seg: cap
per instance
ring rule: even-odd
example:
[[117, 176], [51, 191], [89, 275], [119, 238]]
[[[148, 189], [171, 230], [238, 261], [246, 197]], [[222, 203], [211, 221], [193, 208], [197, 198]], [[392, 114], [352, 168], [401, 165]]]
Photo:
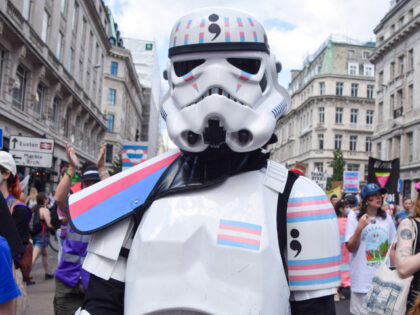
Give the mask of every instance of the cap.
[[96, 166], [93, 164], [89, 164], [91, 165], [86, 166], [83, 170], [81, 178], [81, 181], [100, 181], [99, 173]]
[[357, 207], [359, 204], [358, 200], [355, 195], [350, 194], [346, 196], [345, 195], [345, 200], [349, 205], [352, 208]]
[[1, 166], [11, 172], [13, 176], [16, 174], [16, 165], [14, 160], [11, 154], [7, 152], [3, 151], [0, 151], [0, 166]]
[[385, 188], [380, 188], [377, 184], [373, 183], [369, 183], [363, 187], [360, 194], [363, 199], [369, 196], [376, 194], [376, 192], [380, 191], [383, 194], [387, 192], [387, 189]]
[[416, 183], [415, 186], [414, 186], [417, 191], [420, 192], [420, 181]]

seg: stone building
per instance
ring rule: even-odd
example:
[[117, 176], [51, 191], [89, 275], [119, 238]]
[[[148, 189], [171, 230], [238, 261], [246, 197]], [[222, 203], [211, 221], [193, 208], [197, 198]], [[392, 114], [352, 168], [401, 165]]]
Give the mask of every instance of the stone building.
[[332, 161], [334, 151], [340, 147], [346, 162], [346, 170], [359, 171], [361, 181], [366, 180], [368, 157], [371, 151], [371, 139], [374, 127], [374, 88], [375, 84], [374, 73], [374, 67], [368, 58], [374, 48], [374, 43], [364, 43], [341, 36], [335, 35], [329, 37], [319, 48], [315, 53], [306, 59], [302, 70], [293, 70], [289, 91], [292, 101], [291, 108], [287, 115], [278, 121], [276, 131], [278, 142], [272, 147], [273, 151], [272, 157], [290, 169], [298, 160], [307, 164], [306, 176], [311, 176], [311, 172], [315, 170], [332, 175], [332, 168], [328, 166], [328, 162]]
[[376, 100], [376, 125], [372, 139], [374, 156], [383, 160], [389, 160], [400, 157], [400, 177], [403, 181], [403, 195], [414, 196], [414, 183], [420, 180], [420, 48], [420, 0], [393, 0], [390, 9], [374, 30], [376, 37], [376, 47], [369, 59], [375, 64], [377, 81]]
[[10, 136], [17, 135], [36, 137], [46, 137], [55, 141], [53, 161], [50, 169], [37, 170], [27, 167], [19, 167], [19, 172], [27, 174], [33, 172], [45, 175], [41, 178], [36, 176], [32, 177], [32, 182], [40, 190], [50, 190], [53, 182], [57, 182], [57, 174], [66, 161], [65, 142], [69, 142], [74, 146], [81, 163], [87, 160], [95, 161], [106, 130], [106, 119], [101, 109], [103, 78], [103, 71], [107, 54], [110, 48], [106, 31], [110, 23], [104, 3], [100, 0], [83, 1], [75, 0], [2, 0], [0, 4], [0, 127], [3, 131], [5, 151], [9, 149]]

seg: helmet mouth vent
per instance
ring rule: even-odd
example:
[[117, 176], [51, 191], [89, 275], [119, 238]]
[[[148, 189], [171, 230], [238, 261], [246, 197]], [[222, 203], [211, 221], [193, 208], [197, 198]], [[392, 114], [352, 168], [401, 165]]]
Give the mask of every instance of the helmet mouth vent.
[[197, 99], [193, 102], [188, 105], [187, 106], [187, 107], [190, 106], [197, 104], [203, 100], [207, 97], [214, 95], [218, 95], [223, 96], [234, 102], [238, 102], [240, 104], [244, 106], [246, 106], [246, 104], [234, 97], [228, 92], [222, 88], [218, 87], [213, 87], [209, 89]]

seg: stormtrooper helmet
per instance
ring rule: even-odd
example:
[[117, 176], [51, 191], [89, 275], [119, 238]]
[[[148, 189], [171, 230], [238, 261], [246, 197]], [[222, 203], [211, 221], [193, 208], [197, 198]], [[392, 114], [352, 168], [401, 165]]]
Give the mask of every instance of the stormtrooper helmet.
[[204, 8], [191, 13], [179, 19], [171, 32], [168, 67], [165, 73], [169, 84], [169, 89], [161, 104], [161, 114], [167, 125], [168, 133], [172, 141], [181, 149], [190, 152], [201, 152], [209, 147], [218, 148], [225, 144], [234, 152], [249, 152], [264, 146], [271, 138], [277, 121], [287, 110], [290, 104], [290, 98], [287, 92], [277, 81], [277, 74], [282, 69], [270, 52], [265, 31], [261, 24], [248, 14], [234, 9], [224, 8]]

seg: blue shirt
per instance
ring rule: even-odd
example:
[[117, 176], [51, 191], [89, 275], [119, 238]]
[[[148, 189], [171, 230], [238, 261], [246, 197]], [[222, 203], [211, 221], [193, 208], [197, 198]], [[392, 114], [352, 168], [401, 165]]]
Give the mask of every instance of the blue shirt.
[[13, 276], [12, 265], [12, 259], [10, 249], [6, 240], [0, 235], [0, 304], [4, 303], [17, 297], [21, 295], [21, 293], [17, 285]]
[[401, 210], [397, 212], [396, 217], [397, 219], [401, 219], [402, 220], [408, 217], [408, 215], [412, 214], [411, 210], [410, 212], [408, 212], [404, 210]]

